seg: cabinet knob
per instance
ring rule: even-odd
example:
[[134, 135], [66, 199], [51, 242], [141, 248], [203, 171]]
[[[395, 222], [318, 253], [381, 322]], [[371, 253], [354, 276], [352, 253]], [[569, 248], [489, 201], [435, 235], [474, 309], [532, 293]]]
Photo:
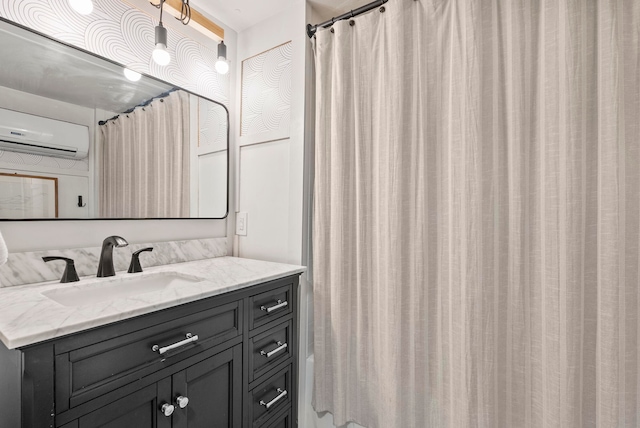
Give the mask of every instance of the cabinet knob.
[[173, 413], [176, 407], [170, 404], [166, 403], [161, 406], [161, 410], [165, 417], [170, 417]]
[[181, 409], [185, 408], [189, 404], [189, 400], [188, 397], [182, 396], [178, 396], [175, 401], [176, 401], [176, 403]]

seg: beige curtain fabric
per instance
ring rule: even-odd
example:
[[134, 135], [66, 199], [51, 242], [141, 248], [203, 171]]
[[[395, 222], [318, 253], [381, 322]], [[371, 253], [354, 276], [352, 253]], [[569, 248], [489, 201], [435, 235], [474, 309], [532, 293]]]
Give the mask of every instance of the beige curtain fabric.
[[587, 428], [640, 427], [640, 272], [640, 0], [391, 0], [379, 11], [334, 25], [335, 32], [319, 31], [316, 42], [317, 102], [314, 233], [315, 409], [333, 412], [337, 426], [351, 420], [372, 428], [434, 427], [439, 428]]
[[155, 100], [144, 108], [138, 107], [132, 113], [122, 114], [119, 118], [101, 126], [102, 148], [100, 159], [100, 217], [109, 218], [168, 218], [189, 217], [189, 152], [190, 148], [189, 133], [189, 95], [183, 91], [176, 91], [163, 98]]

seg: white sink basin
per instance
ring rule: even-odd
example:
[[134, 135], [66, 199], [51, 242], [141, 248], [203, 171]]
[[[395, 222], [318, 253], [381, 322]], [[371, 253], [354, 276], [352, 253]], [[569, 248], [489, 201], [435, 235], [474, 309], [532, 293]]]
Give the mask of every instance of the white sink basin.
[[159, 272], [147, 274], [122, 274], [118, 276], [102, 279], [95, 279], [78, 282], [77, 285], [73, 285], [63, 288], [51, 290], [41, 293], [46, 297], [64, 306], [75, 307], [100, 303], [124, 297], [131, 297], [152, 292], [160, 292], [168, 287], [192, 284], [204, 281], [199, 278], [173, 272]]

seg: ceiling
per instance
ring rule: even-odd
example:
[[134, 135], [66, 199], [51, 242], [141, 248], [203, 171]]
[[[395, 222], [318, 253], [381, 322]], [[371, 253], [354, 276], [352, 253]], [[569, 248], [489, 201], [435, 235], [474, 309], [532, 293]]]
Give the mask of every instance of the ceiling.
[[196, 9], [209, 15], [234, 29], [236, 32], [240, 32], [283, 10], [297, 2], [296, 0], [235, 0], [231, 1], [227, 0], [191, 0], [190, 3]]
[[0, 85], [9, 88], [90, 108], [96, 108], [119, 113], [129, 109], [173, 88], [169, 85], [146, 76], [134, 83], [126, 79], [120, 66], [7, 23], [0, 20]]
[[[226, 0], [191, 0], [191, 4], [197, 9], [226, 24], [236, 31], [240, 32], [297, 3], [302, 0], [236, 0], [232, 1]], [[322, 20], [326, 20], [368, 3], [373, 0], [308, 0]]]
[[[371, 2], [373, 0], [309, 0], [309, 2], [317, 13], [321, 20], [328, 20], [334, 17], [336, 17], [351, 10], [355, 9]], [[318, 24], [314, 22], [313, 24]]]

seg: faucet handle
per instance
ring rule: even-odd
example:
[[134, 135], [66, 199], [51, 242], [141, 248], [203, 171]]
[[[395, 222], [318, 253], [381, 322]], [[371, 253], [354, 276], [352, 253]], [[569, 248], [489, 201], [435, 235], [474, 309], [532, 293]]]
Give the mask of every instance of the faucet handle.
[[46, 262], [57, 260], [61, 260], [66, 262], [66, 266], [64, 271], [60, 282], [63, 283], [75, 282], [80, 281], [75, 268], [75, 264], [73, 259], [57, 256], [51, 256], [49, 257], [42, 257], [43, 261]]
[[132, 255], [131, 262], [128, 271], [128, 273], [138, 273], [143, 271], [139, 260], [139, 256], [142, 252], [153, 251], [153, 247], [147, 247], [134, 252]]

